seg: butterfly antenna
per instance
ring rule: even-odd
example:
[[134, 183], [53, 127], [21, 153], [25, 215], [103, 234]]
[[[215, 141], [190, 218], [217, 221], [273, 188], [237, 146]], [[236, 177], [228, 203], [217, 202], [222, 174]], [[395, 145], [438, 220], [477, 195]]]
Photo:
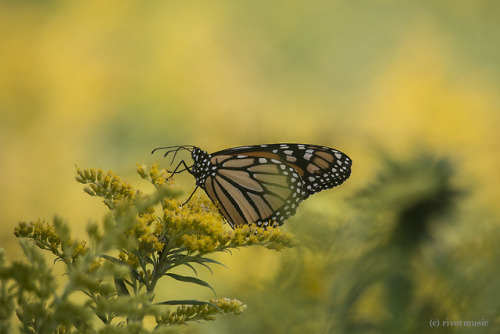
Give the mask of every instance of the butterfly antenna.
[[155, 148], [152, 152], [153, 155], [155, 151], [163, 149], [169, 149], [164, 155], [165, 159], [171, 152], [175, 152], [171, 162], [170, 165], [172, 165], [177, 154], [180, 150], [186, 150], [190, 152], [192, 152], [192, 151], [195, 146], [191, 145], [184, 145], [180, 146], [175, 146], [163, 147]]
[[[184, 149], [189, 150], [187, 151], [191, 152], [190, 150], [183, 147], [180, 147], [176, 149], [172, 159], [170, 165], [172, 165], [178, 152], [180, 151], [178, 150]], [[166, 157], [166, 154], [163, 156]]]
[[[159, 147], [154, 149], [151, 153], [152, 154], [154, 154], [157, 150], [170, 149], [185, 149], [191, 152], [194, 147], [195, 149], [195, 146], [191, 145], [181, 145], [179, 146], [175, 146]], [[175, 150], [169, 150], [165, 155], [171, 152]]]

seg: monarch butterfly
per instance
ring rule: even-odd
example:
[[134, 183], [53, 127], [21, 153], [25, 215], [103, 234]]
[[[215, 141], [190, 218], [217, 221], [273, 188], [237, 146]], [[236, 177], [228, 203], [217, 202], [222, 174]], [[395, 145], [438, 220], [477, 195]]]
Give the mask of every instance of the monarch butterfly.
[[171, 174], [187, 171], [195, 177], [197, 187], [203, 188], [211, 200], [218, 208], [231, 227], [254, 223], [258, 226], [277, 226], [283, 224], [285, 220], [294, 215], [300, 202], [319, 191], [332, 188], [341, 184], [350, 177], [352, 161], [348, 156], [337, 150], [323, 146], [300, 144], [270, 144], [266, 145], [245, 146], [226, 149], [210, 154], [193, 145], [156, 148], [152, 153], [160, 149], [169, 149], [164, 155], [174, 152], [172, 163], [180, 150], [190, 151], [194, 163], [189, 167], [183, 159]]

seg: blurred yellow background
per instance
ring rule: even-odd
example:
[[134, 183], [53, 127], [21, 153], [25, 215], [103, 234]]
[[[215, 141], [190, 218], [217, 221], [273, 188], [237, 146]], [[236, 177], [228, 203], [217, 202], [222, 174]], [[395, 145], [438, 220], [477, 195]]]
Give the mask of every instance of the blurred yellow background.
[[[0, 197], [0, 243], [11, 260], [20, 254], [12, 229], [19, 221], [60, 216], [68, 220], [76, 233], [83, 233], [88, 220], [99, 220], [106, 211], [103, 204], [83, 193], [81, 186], [74, 181], [75, 167], [111, 169], [138, 187], [144, 184], [135, 173], [135, 162], [152, 162], [161, 157], [149, 155], [154, 147], [187, 144], [196, 145], [210, 152], [234, 146], [281, 142], [296, 142], [331, 146], [347, 153], [353, 160], [353, 175], [345, 185], [306, 201], [299, 210], [335, 212], [326, 200], [346, 198], [371, 181], [378, 168], [377, 155], [382, 152], [406, 158], [420, 149], [451, 158], [458, 171], [456, 184], [471, 190], [466, 205], [478, 211], [492, 213], [494, 228], [499, 227], [500, 206], [500, 2], [490, 0], [418, 1], [226, 1], [147, 1], [125, 0], [99, 1], [5, 1], [0, 6]], [[226, 281], [234, 282], [266, 276], [278, 257], [269, 251], [257, 250], [260, 262], [248, 267], [256, 255], [245, 250], [223, 260], [230, 267], [220, 271]], [[215, 283], [219, 270], [211, 282], [222, 296], [225, 283]], [[194, 181], [185, 188], [186, 194], [194, 188]], [[285, 224], [301, 224], [296, 217]]]

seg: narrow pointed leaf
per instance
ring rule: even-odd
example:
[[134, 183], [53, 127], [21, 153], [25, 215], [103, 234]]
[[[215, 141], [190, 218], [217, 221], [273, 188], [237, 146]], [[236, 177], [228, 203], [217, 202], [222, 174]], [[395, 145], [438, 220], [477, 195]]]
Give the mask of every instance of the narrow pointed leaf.
[[178, 275], [178, 274], [167, 273], [166, 275], [171, 277], [175, 279], [180, 281], [192, 283], [210, 288], [214, 293], [215, 294], [216, 294], [215, 291], [209, 284], [202, 280], [194, 277]]
[[192, 269], [195, 274], [196, 276], [197, 274], [197, 272], [195, 268], [189, 263], [185, 263], [185, 265]]
[[114, 280], [116, 289], [119, 296], [130, 296], [130, 294], [123, 279], [117, 278], [115, 276]]
[[218, 261], [214, 260], [210, 258], [202, 257], [200, 262], [204, 262], [217, 264], [222, 266], [226, 268], [229, 268], [226, 266], [222, 263]]
[[205, 267], [209, 270], [212, 275], [213, 275], [213, 272], [210, 267], [206, 264], [202, 262], [195, 262], [198, 263], [198, 264], [203, 266]]

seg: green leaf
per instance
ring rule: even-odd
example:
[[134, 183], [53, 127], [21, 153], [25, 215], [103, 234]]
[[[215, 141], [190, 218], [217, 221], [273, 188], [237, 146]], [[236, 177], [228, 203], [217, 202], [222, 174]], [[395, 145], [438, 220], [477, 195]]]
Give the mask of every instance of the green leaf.
[[175, 279], [183, 282], [187, 282], [192, 283], [210, 288], [214, 293], [216, 295], [215, 291], [209, 284], [202, 280], [194, 277], [178, 275], [178, 274], [167, 273], [166, 275], [171, 277]]
[[115, 276], [114, 280], [116, 289], [119, 296], [130, 296], [130, 294], [123, 279], [117, 278]]
[[199, 257], [201, 258], [196, 257], [193, 259], [193, 263], [194, 262], [205, 267], [209, 270], [212, 275], [213, 273], [213, 272], [209, 265], [205, 263], [211, 263], [218, 264], [226, 268], [228, 267], [225, 265], [215, 260], [213, 260], [209, 258]]
[[204, 262], [217, 264], [222, 266], [226, 268], [228, 268], [227, 266], [220, 262], [209, 258], [203, 257], [202, 258], [201, 256], [200, 261], [196, 261], [199, 263]]
[[[185, 265], [192, 269], [195, 274], [196, 276], [197, 274], [197, 272], [195, 268], [189, 263], [185, 263], [184, 265]], [[211, 272], [210, 268], [209, 269]]]

